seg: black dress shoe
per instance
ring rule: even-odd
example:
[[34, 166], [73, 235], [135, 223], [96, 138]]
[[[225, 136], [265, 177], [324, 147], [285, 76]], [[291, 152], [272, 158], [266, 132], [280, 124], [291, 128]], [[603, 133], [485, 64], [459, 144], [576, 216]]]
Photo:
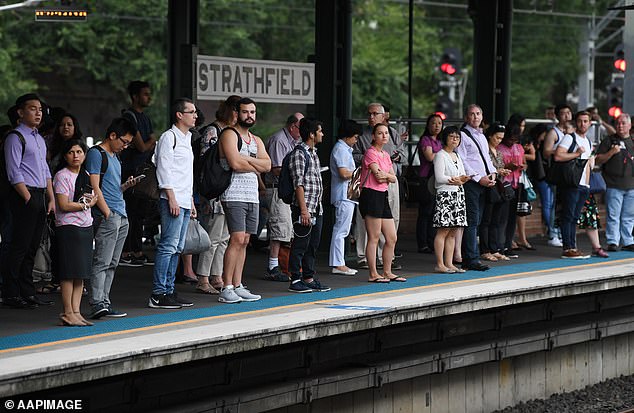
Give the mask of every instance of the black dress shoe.
[[615, 252], [618, 251], [618, 246], [615, 244], [608, 244], [607, 250], [611, 252]]
[[34, 295], [35, 296], [32, 296], [24, 297], [23, 300], [29, 303], [37, 305], [46, 306], [54, 304], [54, 301], [40, 299], [40, 298]]
[[490, 266], [483, 264], [479, 262], [473, 262], [475, 263], [468, 264], [464, 264], [462, 265], [462, 269], [467, 270], [484, 271], [489, 270]]
[[23, 298], [19, 297], [10, 297], [12, 298], [7, 298], [3, 300], [3, 305], [14, 308], [19, 309], [34, 309], [38, 307], [38, 305], [36, 304], [25, 301]]
[[632, 244], [622, 247], [622, 250], [627, 251], [634, 252], [634, 244]]

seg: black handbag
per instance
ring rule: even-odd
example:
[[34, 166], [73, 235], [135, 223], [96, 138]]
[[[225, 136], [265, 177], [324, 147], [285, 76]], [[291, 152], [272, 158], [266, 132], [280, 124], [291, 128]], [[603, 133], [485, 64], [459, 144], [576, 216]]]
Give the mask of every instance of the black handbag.
[[408, 164], [405, 168], [405, 171], [402, 177], [400, 177], [399, 182], [402, 183], [402, 193], [405, 200], [412, 203], [421, 201], [420, 194], [421, 196], [421, 190], [420, 186], [421, 182], [419, 178], [419, 166], [412, 165], [414, 159], [418, 151], [418, 145], [417, 143], [415, 150], [409, 160]]
[[[580, 159], [578, 158], [567, 161], [556, 161], [553, 159], [547, 173], [546, 180], [549, 183], [561, 187], [577, 188], [580, 181], [588, 159]], [[572, 153], [577, 145], [575, 133], [572, 134], [573, 141], [567, 152]]]

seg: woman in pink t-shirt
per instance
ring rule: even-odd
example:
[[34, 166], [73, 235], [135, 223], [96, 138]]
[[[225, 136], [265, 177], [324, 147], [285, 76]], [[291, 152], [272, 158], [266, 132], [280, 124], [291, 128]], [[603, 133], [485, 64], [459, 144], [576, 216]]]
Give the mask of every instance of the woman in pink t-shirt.
[[[397, 238], [395, 225], [391, 210], [389, 206], [387, 190], [389, 184], [395, 184], [397, 179], [392, 167], [392, 162], [388, 153], [382, 150], [383, 146], [389, 141], [390, 137], [388, 127], [383, 124], [376, 124], [373, 129], [373, 138], [371, 147], [365, 152], [362, 163], [362, 188], [359, 200], [359, 209], [364, 220], [367, 233], [366, 256], [369, 268], [369, 281], [378, 283], [394, 281], [405, 282], [405, 278], [397, 276], [391, 272], [394, 249]], [[376, 254], [379, 238], [382, 232], [386, 241], [383, 250], [383, 274], [379, 274], [376, 267]]]
[[61, 169], [55, 174], [53, 184], [56, 203], [55, 219], [56, 223], [56, 234], [58, 246], [58, 272], [60, 280], [63, 307], [63, 311], [60, 315], [60, 324], [66, 326], [89, 326], [94, 325], [81, 315], [80, 308], [83, 289], [83, 280], [90, 277], [92, 258], [92, 243], [93, 233], [91, 212], [90, 208], [96, 204], [97, 198], [89, 184], [88, 174], [81, 166], [84, 162], [87, 149], [86, 145], [78, 139], [71, 139], [62, 143], [60, 165]]

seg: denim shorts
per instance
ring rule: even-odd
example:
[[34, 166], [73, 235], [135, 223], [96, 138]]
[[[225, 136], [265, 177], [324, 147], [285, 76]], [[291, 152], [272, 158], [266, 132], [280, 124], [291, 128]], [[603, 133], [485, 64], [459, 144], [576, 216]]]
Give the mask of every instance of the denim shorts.
[[224, 201], [222, 204], [225, 214], [229, 233], [240, 232], [245, 232], [253, 235], [257, 234], [259, 214], [259, 203], [251, 203], [235, 201]]

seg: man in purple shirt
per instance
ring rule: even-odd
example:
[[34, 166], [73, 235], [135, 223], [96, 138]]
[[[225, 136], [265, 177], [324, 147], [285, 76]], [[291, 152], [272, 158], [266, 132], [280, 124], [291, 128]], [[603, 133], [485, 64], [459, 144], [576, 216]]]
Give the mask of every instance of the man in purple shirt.
[[288, 282], [288, 277], [281, 272], [279, 264], [279, 253], [282, 242], [291, 242], [293, 227], [290, 206], [284, 203], [278, 196], [277, 187], [283, 159], [301, 140], [299, 132], [299, 122], [305, 116], [298, 112], [288, 117], [284, 128], [274, 134], [267, 140], [266, 149], [271, 160], [271, 171], [265, 175], [266, 196], [269, 201], [268, 234], [270, 242], [269, 259], [268, 265], [265, 271], [264, 278], [271, 281], [283, 281]]
[[15, 308], [34, 308], [40, 305], [50, 305], [53, 301], [46, 301], [37, 297], [32, 275], [35, 254], [40, 243], [47, 214], [54, 212], [55, 206], [51, 176], [46, 160], [46, 143], [36, 128], [42, 120], [42, 105], [39, 97], [33, 93], [20, 96], [16, 101], [20, 124], [6, 138], [4, 149], [8, 179], [13, 188], [8, 196], [13, 220], [12, 240], [8, 252], [6, 277], [3, 281], [3, 305]]
[[464, 165], [466, 174], [471, 178], [464, 186], [467, 214], [467, 226], [464, 231], [462, 247], [463, 251], [463, 260], [462, 267], [467, 270], [486, 271], [489, 267], [481, 263], [477, 238], [477, 233], [484, 209], [487, 189], [495, 186], [496, 169], [493, 165], [489, 156], [488, 143], [486, 138], [480, 129], [480, 125], [483, 117], [481, 108], [477, 104], [472, 104], [467, 107], [465, 114], [465, 124], [461, 130], [461, 142], [456, 151], [462, 160]]

